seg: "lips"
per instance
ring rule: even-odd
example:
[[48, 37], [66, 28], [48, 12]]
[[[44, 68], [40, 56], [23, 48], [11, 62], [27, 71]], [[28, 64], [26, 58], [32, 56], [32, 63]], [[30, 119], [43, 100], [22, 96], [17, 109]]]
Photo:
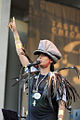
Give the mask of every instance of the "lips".
[[42, 62], [42, 60], [38, 60], [40, 61], [41, 64]]

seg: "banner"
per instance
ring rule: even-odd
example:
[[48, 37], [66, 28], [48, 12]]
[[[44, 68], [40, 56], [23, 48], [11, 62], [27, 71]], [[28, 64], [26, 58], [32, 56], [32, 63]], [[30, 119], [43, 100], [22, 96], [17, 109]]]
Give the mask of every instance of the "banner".
[[[35, 56], [33, 55], [33, 51], [37, 48], [40, 40], [47, 39], [52, 41], [58, 48], [61, 51], [62, 55], [62, 59], [55, 65], [55, 69], [62, 68], [60, 67], [76, 66], [80, 71], [80, 10], [75, 8], [73, 8], [58, 4], [52, 2], [48, 2], [44, 0], [30, 0], [29, 18], [30, 22], [29, 23], [29, 38], [27, 44], [27, 50], [29, 54], [30, 57], [34, 60], [35, 60]], [[63, 71], [63, 74], [68, 77], [69, 75], [69, 79], [71, 78], [77, 85], [80, 84], [80, 80], [77, 79], [76, 74], [73, 69], [70, 73], [69, 70], [65, 70], [67, 71]]]
[[[75, 8], [73, 8], [66, 6], [58, 4], [52, 2], [48, 2], [44, 0], [30, 0], [29, 19], [29, 37], [27, 43], [27, 51], [31, 59], [32, 58], [34, 60], [37, 58], [33, 55], [33, 51], [38, 48], [39, 41], [45, 39], [51, 40], [58, 48], [62, 54], [62, 59], [54, 66], [55, 68], [55, 70], [59, 68], [72, 66], [76, 66], [80, 71], [80, 10]], [[80, 90], [80, 79], [78, 79], [76, 72], [73, 70], [64, 70], [63, 72], [62, 70], [62, 75], [66, 77], [72, 84], [76, 89], [78, 92], [79, 94]], [[73, 109], [78, 108], [80, 108], [80, 100], [76, 100], [78, 101], [74, 104], [72, 106]], [[65, 114], [65, 120], [68, 120], [69, 114], [67, 111]]]

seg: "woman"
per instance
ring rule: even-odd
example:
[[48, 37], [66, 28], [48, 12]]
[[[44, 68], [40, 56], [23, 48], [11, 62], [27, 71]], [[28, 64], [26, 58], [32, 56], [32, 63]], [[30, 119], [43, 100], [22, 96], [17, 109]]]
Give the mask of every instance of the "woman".
[[[28, 115], [26, 119], [27, 120], [60, 120], [64, 120], [64, 116], [65, 106], [68, 107], [70, 104], [69, 100], [70, 100], [71, 95], [69, 90], [73, 91], [75, 93], [73, 89], [71, 88], [73, 88], [66, 79], [62, 76], [56, 71], [54, 71], [54, 64], [61, 58], [61, 54], [59, 50], [57, 48], [51, 41], [47, 40], [41, 40], [39, 44], [38, 50], [36, 50], [34, 51], [34, 55], [38, 55], [37, 60], [38, 61], [40, 61], [40, 63], [37, 67], [37, 68], [40, 72], [33, 77], [32, 80], [33, 78], [31, 85], [31, 90], [30, 107], [30, 119]], [[23, 66], [28, 66], [30, 64], [29, 60], [26, 56], [24, 50], [24, 49], [20, 40], [16, 27], [15, 19], [13, 17], [13, 22], [10, 22], [9, 27], [13, 32], [15, 40], [15, 42], [17, 53], [21, 62]], [[66, 92], [67, 89], [67, 94]]]

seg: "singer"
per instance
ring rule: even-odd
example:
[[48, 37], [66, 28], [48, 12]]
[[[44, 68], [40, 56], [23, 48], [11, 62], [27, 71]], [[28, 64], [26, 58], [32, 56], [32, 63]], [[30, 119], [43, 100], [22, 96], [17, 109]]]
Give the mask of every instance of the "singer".
[[[62, 56], [59, 50], [58, 49], [51, 41], [47, 40], [40, 40], [39, 46], [37, 50], [34, 51], [34, 55], [37, 55], [37, 61], [40, 61], [37, 68], [40, 72], [33, 78], [32, 83], [31, 90], [30, 113], [30, 120], [64, 120], [64, 118], [65, 106], [67, 109], [71, 105], [72, 99], [73, 96], [72, 96], [71, 92], [75, 93], [73, 95], [75, 96], [77, 92], [75, 92], [74, 88], [60, 73], [56, 71], [54, 71], [54, 64], [58, 63], [57, 62]], [[15, 18], [13, 18], [13, 22], [10, 22], [9, 27], [12, 31], [14, 36], [16, 48], [16, 50], [22, 65], [25, 66], [29, 66], [30, 64], [30, 62], [28, 58], [27, 58], [25, 53], [24, 50], [22, 43], [21, 43], [19, 35], [17, 31], [15, 20]], [[33, 64], [32, 63], [30, 67], [34, 65], [34, 69], [35, 68], [35, 64]], [[29, 120], [27, 115], [26, 120]], [[77, 95], [79, 98], [78, 94]]]

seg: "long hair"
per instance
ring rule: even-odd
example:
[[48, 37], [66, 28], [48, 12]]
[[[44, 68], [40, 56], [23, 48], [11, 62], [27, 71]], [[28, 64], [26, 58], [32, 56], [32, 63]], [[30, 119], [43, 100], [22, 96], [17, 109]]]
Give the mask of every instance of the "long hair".
[[50, 66], [50, 71], [53, 72], [54, 70], [54, 63], [52, 62]]

